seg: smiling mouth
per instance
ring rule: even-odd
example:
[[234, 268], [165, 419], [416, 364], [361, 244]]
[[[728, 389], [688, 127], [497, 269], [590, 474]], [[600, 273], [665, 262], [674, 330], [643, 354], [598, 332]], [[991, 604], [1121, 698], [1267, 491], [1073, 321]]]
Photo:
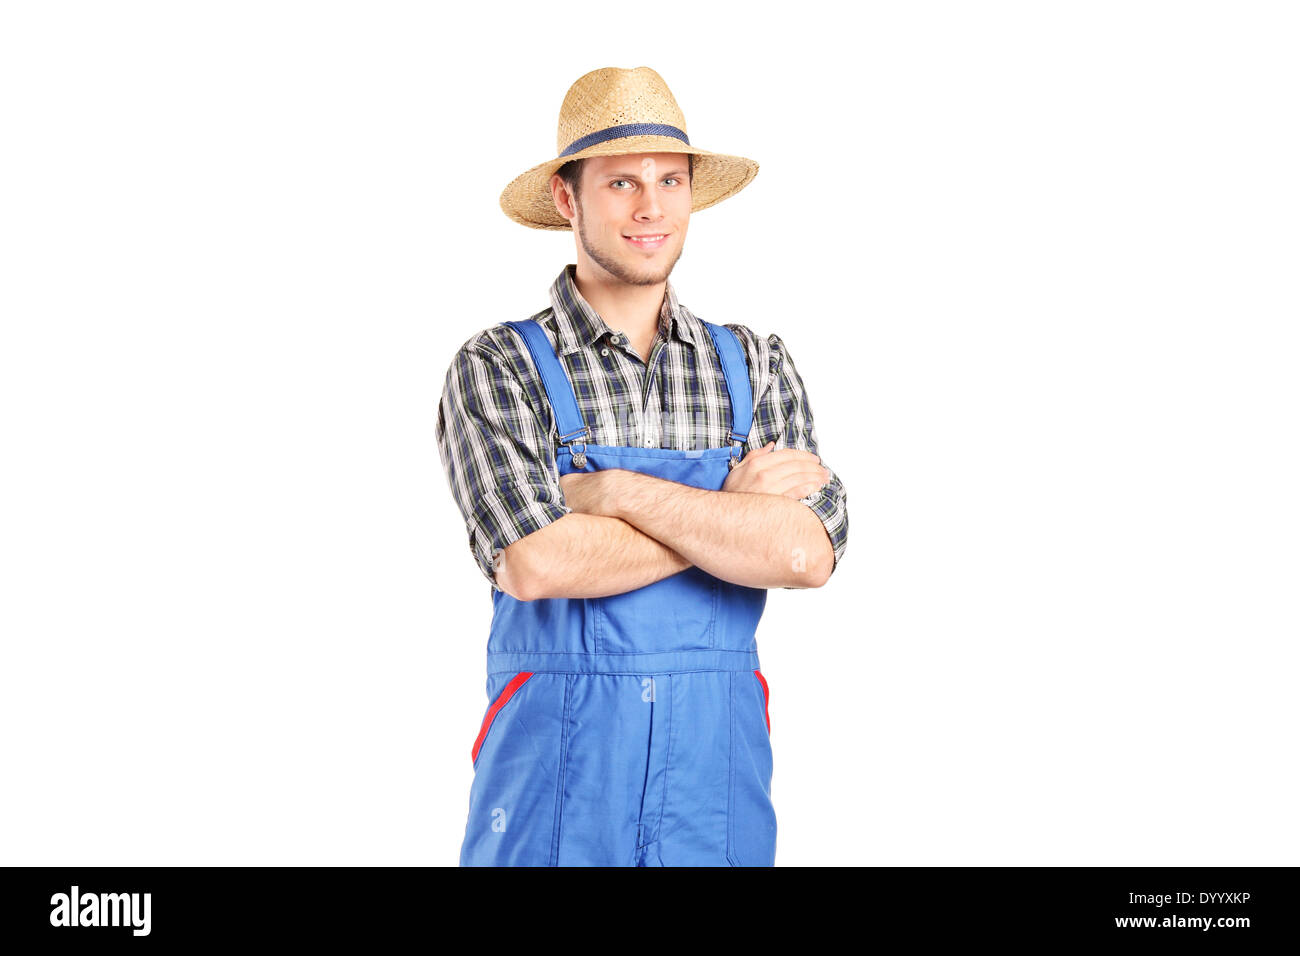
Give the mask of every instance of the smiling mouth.
[[658, 248], [663, 245], [669, 234], [656, 234], [658, 235], [635, 236], [624, 236], [624, 238], [636, 247], [646, 249], [653, 249]]

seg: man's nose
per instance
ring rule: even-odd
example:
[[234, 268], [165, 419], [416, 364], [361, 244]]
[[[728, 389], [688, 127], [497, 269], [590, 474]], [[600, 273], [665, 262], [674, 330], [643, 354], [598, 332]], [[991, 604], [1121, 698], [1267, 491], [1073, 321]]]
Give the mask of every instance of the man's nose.
[[646, 185], [642, 192], [642, 200], [638, 203], [637, 216], [654, 219], [661, 218], [662, 214], [658, 195], [653, 183]]

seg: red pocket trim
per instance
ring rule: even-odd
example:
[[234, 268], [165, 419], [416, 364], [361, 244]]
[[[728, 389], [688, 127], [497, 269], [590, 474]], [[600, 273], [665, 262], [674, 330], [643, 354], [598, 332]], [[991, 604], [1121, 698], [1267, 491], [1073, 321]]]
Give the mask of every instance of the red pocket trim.
[[767, 682], [759, 670], [755, 670], [754, 673], [760, 682], [763, 690], [765, 707], [765, 719], [769, 735], [771, 730], [770, 723], [770, 717], [768, 712], [769, 694], [769, 690]]
[[505, 705], [519, 688], [532, 676], [532, 672], [520, 672], [505, 687], [491, 706], [484, 718], [477, 738], [472, 746], [472, 761], [476, 762], [479, 751], [497, 714]]

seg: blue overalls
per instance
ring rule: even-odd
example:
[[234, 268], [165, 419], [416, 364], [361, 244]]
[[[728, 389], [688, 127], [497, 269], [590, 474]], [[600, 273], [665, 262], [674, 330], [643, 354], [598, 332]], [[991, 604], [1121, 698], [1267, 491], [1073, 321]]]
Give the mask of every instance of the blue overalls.
[[[768, 592], [726, 582], [694, 566], [646, 586], [604, 598], [519, 600], [494, 589], [494, 609], [487, 654], [488, 708], [472, 750], [475, 772], [460, 862], [461, 866], [772, 866], [775, 858], [776, 822], [770, 794], [772, 768], [767, 684], [760, 670], [755, 634]], [[533, 319], [504, 323], [521, 334], [538, 369], [557, 424], [559, 474], [615, 468], [632, 470], [700, 488], [720, 490], [750, 431], [753, 413], [750, 380], [742, 346], [730, 329], [705, 322], [721, 361], [730, 400], [732, 446], [684, 451], [590, 444], [571, 385], [541, 326]]]

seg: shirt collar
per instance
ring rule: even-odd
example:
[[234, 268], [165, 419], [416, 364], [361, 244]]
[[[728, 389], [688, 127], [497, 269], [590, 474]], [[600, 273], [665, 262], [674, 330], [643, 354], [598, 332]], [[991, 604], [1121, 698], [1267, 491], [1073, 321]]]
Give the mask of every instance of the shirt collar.
[[[613, 331], [582, 296], [575, 283], [576, 264], [567, 264], [550, 287], [550, 298], [556, 323], [558, 352], [563, 355], [592, 344]], [[694, 347], [699, 346], [699, 320], [679, 303], [671, 281], [665, 281], [665, 297], [660, 311], [659, 330], [666, 339], [671, 334]]]

